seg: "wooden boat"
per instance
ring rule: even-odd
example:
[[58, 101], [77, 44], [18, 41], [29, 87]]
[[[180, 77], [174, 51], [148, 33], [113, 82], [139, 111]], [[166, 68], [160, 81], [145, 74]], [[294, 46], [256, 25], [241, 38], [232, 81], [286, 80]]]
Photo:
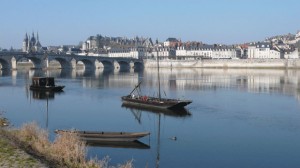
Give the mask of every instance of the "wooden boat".
[[134, 141], [145, 136], [150, 135], [150, 132], [109, 132], [91, 131], [87, 131], [69, 130], [55, 130], [55, 132], [59, 134], [65, 132], [73, 133], [79, 136], [80, 139], [86, 141], [104, 141], [115, 142], [130, 141]]
[[187, 105], [193, 102], [190, 100], [170, 99], [158, 97], [144, 96], [143, 96], [132, 94], [139, 86], [142, 83], [140, 82], [130, 94], [126, 96], [122, 96], [121, 98], [124, 106], [134, 106], [138, 108], [143, 108], [155, 110], [168, 110], [166, 109], [173, 110], [177, 110], [182, 109]]
[[[157, 57], [157, 62], [158, 90], [158, 97], [141, 96], [137, 90], [139, 87], [141, 83], [140, 81], [137, 86], [133, 89], [129, 95], [121, 97], [123, 104], [128, 105], [130, 105], [145, 108], [161, 110], [168, 109], [174, 110], [177, 109], [181, 109], [193, 102], [190, 100], [170, 99], [161, 97], [160, 84], [159, 62], [158, 54], [158, 50], [156, 47]], [[132, 94], [135, 92], [137, 92], [137, 94]], [[156, 45], [158, 46], [158, 41]]]
[[65, 86], [63, 86], [55, 85], [54, 77], [33, 77], [32, 80], [32, 85], [31, 83], [30, 88], [31, 90], [40, 91], [62, 91]]

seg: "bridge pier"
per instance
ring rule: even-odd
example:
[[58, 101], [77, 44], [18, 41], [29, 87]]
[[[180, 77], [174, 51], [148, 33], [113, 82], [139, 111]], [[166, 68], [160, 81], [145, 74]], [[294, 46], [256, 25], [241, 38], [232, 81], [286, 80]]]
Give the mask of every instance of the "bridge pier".
[[17, 68], [17, 62], [15, 58], [16, 57], [12, 57], [11, 62], [11, 68], [12, 70], [16, 70]]
[[77, 64], [75, 59], [72, 59], [71, 62], [71, 67], [72, 69], [76, 69], [77, 68]]
[[97, 69], [104, 68], [104, 65], [100, 62], [97, 60], [95, 62], [95, 68]]
[[119, 62], [114, 60], [113, 63], [114, 69], [120, 69], [120, 64], [118, 63]]
[[132, 61], [128, 64], [130, 65], [130, 69], [133, 69], [134, 67], [134, 62]]

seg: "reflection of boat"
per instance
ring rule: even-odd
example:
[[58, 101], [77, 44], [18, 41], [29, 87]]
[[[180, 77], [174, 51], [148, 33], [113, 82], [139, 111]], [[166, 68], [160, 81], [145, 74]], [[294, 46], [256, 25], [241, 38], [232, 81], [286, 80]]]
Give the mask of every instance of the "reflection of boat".
[[176, 110], [164, 109], [153, 109], [145, 108], [142, 106], [136, 106], [129, 104], [122, 104], [122, 107], [127, 108], [131, 110], [143, 111], [157, 113], [163, 113], [164, 115], [176, 117], [186, 117], [191, 115], [191, 113], [187, 110], [185, 108], [181, 108]]
[[86, 131], [68, 130], [55, 130], [55, 132], [59, 134], [59, 133], [66, 132], [73, 133], [77, 134], [80, 138], [81, 139], [85, 141], [104, 141], [115, 142], [130, 141], [134, 141], [145, 136], [150, 135], [150, 133], [148, 132], [110, 132], [92, 131]]
[[66, 86], [63, 86], [55, 85], [54, 77], [33, 77], [32, 80], [32, 85], [31, 83], [30, 88], [31, 90], [44, 91], [62, 91], [62, 89]]
[[[141, 124], [141, 114], [143, 111], [147, 112], [151, 112], [156, 115], [158, 115], [157, 128], [157, 134], [156, 141], [157, 139], [156, 150], [156, 160], [155, 167], [157, 168], [159, 167], [160, 159], [160, 141], [161, 121], [161, 115], [176, 117], [184, 117], [182, 118], [192, 115], [184, 108], [183, 108], [175, 110], [163, 109], [165, 110], [156, 110], [145, 108], [140, 108], [128, 106], [123, 104], [122, 107], [129, 108], [132, 112], [134, 115], [136, 120]], [[171, 139], [175, 140], [178, 138], [175, 136]]]
[[144, 149], [149, 149], [150, 147], [150, 146], [141, 142], [137, 140], [133, 140], [135, 141], [86, 141], [87, 145], [97, 147], [103, 147], [120, 148], [127, 148]]
[[46, 100], [50, 99], [54, 99], [55, 93], [56, 92], [48, 91], [37, 91], [33, 90], [32, 93], [32, 98], [35, 99], [48, 99]]
[[[138, 89], [140, 86], [141, 82], [139, 82], [137, 86], [132, 90], [130, 94], [126, 96], [122, 96], [121, 98], [124, 104], [140, 107], [152, 109], [160, 109], [158, 110], [165, 109], [181, 109], [193, 102], [190, 100], [170, 99], [161, 97], [160, 84], [159, 65], [158, 51], [156, 48], [157, 54], [157, 63], [158, 83], [158, 97], [141, 96], [139, 93]], [[134, 94], [135, 91], [138, 94]]]

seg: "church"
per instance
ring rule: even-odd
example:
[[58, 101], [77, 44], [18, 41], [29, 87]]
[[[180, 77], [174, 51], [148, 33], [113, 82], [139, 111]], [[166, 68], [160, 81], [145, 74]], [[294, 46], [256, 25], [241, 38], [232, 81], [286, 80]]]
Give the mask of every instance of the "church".
[[38, 52], [42, 50], [42, 47], [39, 40], [39, 36], [37, 32], [36, 38], [33, 32], [31, 37], [27, 35], [27, 32], [23, 41], [22, 50], [24, 52], [30, 53], [28, 52]]

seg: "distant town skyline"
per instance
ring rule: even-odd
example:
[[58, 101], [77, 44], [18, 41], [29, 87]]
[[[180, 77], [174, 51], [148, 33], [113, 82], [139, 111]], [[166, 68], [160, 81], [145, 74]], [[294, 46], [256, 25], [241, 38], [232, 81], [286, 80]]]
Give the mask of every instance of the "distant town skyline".
[[295, 35], [300, 28], [299, 18], [300, 14], [300, 1], [296, 0], [229, 0], [188, 0], [184, 1], [178, 0], [166, 0], [162, 1], [156, 0], [149, 1], [145, 0], [136, 0], [120, 1], [116, 0], [104, 1], [98, 1], [94, 0], [84, 1], [80, 0], [48, 1], [32, 0], [28, 1], [12, 0], [3, 0], [1, 3], [0, 19], [2, 23], [0, 27], [0, 48], [22, 48], [22, 42], [26, 32], [29, 34], [38, 32], [40, 37], [40, 41], [43, 46], [56, 45], [75, 45], [93, 35], [100, 34], [104, 36], [121, 37], [126, 37], [131, 38], [136, 36], [145, 37], [149, 37], [163, 41], [170, 37], [174, 37], [186, 41], [200, 41], [210, 44], [216, 43], [227, 44], [234, 44], [264, 40], [266, 37], [291, 33]]

